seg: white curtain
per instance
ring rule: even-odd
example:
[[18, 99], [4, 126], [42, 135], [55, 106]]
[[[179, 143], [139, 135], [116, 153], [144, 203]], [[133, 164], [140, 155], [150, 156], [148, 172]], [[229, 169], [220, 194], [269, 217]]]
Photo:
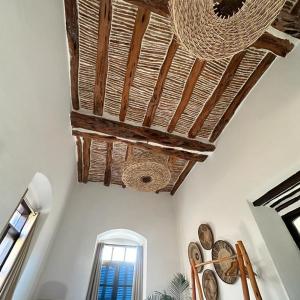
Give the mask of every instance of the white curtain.
[[98, 298], [98, 291], [100, 280], [101, 269], [102, 259], [101, 259], [104, 246], [104, 244], [102, 243], [98, 243], [96, 247], [92, 269], [90, 280], [87, 293], [86, 300], [97, 300]]
[[19, 238], [13, 248], [11, 253], [1, 271], [0, 300], [8, 300], [12, 299], [15, 288], [22, 270], [23, 265], [27, 255], [30, 244], [36, 225], [38, 213], [30, 215], [23, 229]]
[[135, 271], [133, 287], [132, 299], [135, 300], [142, 300], [143, 298], [143, 248], [144, 247], [141, 246], [137, 247], [137, 253], [136, 260]]

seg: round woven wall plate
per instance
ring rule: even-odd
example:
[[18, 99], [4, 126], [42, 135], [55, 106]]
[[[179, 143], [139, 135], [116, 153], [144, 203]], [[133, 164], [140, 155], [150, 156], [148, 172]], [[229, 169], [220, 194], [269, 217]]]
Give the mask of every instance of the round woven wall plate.
[[[238, 277], [238, 267], [236, 261], [237, 260], [227, 260], [218, 263], [214, 263], [214, 266], [217, 273], [221, 280], [225, 282], [226, 283], [231, 284], [235, 283]], [[223, 258], [228, 257], [234, 256], [236, 254], [232, 246], [227, 242], [222, 240], [219, 240], [214, 243], [212, 250], [212, 260], [215, 260]]]
[[198, 229], [198, 235], [200, 242], [202, 246], [205, 250], [211, 250], [214, 242], [214, 239], [212, 231], [209, 225], [207, 224], [201, 224]]
[[172, 29], [174, 33], [182, 46], [193, 55], [204, 60], [217, 60], [231, 57], [235, 54], [244, 50], [255, 42], [266, 30], [272, 23], [283, 7], [285, 0], [248, 0], [244, 1], [230, 0], [195, 0], [191, 1], [185, 0], [169, 0]]
[[[192, 262], [196, 265], [201, 263], [203, 262], [203, 258], [200, 246], [196, 243], [191, 241], [188, 247], [188, 255], [190, 262]], [[199, 266], [201, 267], [197, 267], [196, 269], [198, 273], [202, 272], [203, 268], [203, 266]]]
[[208, 269], [204, 271], [202, 278], [202, 284], [204, 293], [206, 300], [217, 300], [218, 298], [218, 288], [217, 279], [215, 275], [214, 271]]

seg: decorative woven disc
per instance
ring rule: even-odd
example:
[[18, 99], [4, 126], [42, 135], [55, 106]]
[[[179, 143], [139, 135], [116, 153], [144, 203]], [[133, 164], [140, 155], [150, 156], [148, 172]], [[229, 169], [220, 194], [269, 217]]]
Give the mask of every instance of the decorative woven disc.
[[170, 171], [168, 168], [167, 161], [165, 157], [157, 155], [147, 152], [141, 154], [129, 159], [124, 165], [122, 177], [122, 180], [125, 185], [134, 189], [138, 191], [150, 192], [159, 190], [165, 187], [169, 183], [171, 175]]
[[[188, 247], [188, 252], [189, 260], [195, 264], [195, 265], [199, 264], [203, 262], [203, 257], [202, 255], [200, 246], [196, 243], [191, 241]], [[196, 269], [198, 273], [202, 272], [203, 268], [203, 266], [199, 266], [201, 267], [196, 267]]]
[[202, 278], [202, 284], [204, 293], [206, 300], [217, 300], [218, 298], [218, 288], [217, 279], [215, 275], [214, 271], [208, 269], [204, 271]]
[[201, 244], [204, 249], [208, 250], [212, 249], [213, 243], [214, 243], [214, 239], [212, 231], [209, 225], [207, 224], [201, 224], [198, 229], [198, 236]]
[[[228, 260], [213, 264], [218, 275], [221, 279], [223, 281], [226, 283], [231, 284], [235, 283], [238, 277], [238, 267], [236, 259], [232, 260]], [[227, 242], [222, 240], [219, 240], [214, 243], [212, 250], [212, 260], [215, 260], [227, 257], [230, 257], [236, 254], [232, 246]]]
[[190, 1], [185, 0], [169, 0], [172, 25], [173, 31], [184, 48], [197, 57], [207, 60], [217, 60], [230, 57], [248, 47], [258, 39], [272, 23], [284, 5], [285, 0], [197, 0]]

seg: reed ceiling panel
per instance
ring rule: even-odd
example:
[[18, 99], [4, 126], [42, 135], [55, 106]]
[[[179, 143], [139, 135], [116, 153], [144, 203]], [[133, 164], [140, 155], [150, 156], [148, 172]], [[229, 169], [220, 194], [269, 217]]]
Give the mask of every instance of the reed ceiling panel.
[[245, 55], [234, 76], [229, 85], [224, 92], [222, 96], [213, 109], [204, 123], [203, 126], [199, 132], [198, 137], [207, 139], [210, 135], [222, 116], [233, 100], [241, 88], [243, 86], [265, 56], [267, 52], [263, 50], [259, 50], [251, 48], [247, 50]]
[[91, 111], [93, 110], [94, 96], [94, 87], [96, 76], [96, 68], [97, 48], [99, 16], [99, 0], [79, 0], [78, 3], [79, 39], [79, 59], [78, 82], [78, 90], [80, 103], [80, 107]]
[[204, 105], [218, 85], [221, 79], [221, 78], [227, 67], [230, 59], [225, 59], [218, 61], [212, 61], [206, 62], [205, 66], [203, 70], [200, 75], [191, 97], [186, 108], [178, 121], [178, 122], [174, 131], [182, 134], [187, 135], [189, 130], [192, 126], [202, 109]]
[[143, 39], [140, 55], [134, 79], [133, 84], [130, 90], [129, 105], [126, 119], [139, 124], [142, 125], [146, 111], [158, 78], [161, 66], [162, 65], [172, 39], [172, 35], [170, 29], [170, 23], [168, 19], [155, 14], [151, 14], [151, 18], [144, 36]]
[[91, 145], [90, 158], [90, 164], [89, 173], [88, 177], [89, 181], [98, 182], [102, 182], [104, 181], [104, 177], [106, 164], [106, 152], [107, 146], [106, 142], [101, 142], [93, 140], [92, 141]]
[[[168, 7], [164, 7], [162, 15], [156, 13], [164, 2], [143, 0], [65, 0], [67, 31], [70, 52], [71, 90], [73, 109], [85, 117], [79, 116], [74, 120], [73, 128], [88, 130], [88, 133], [83, 131], [77, 136], [78, 152], [78, 167], [79, 181], [103, 182], [107, 185], [112, 184], [122, 185], [122, 165], [128, 155], [128, 145], [135, 145], [132, 150], [135, 154], [145, 151], [159, 152], [169, 156], [171, 179], [168, 186], [160, 191], [175, 192], [195, 163], [204, 161], [207, 157], [206, 149], [212, 152], [216, 147], [207, 141], [215, 142], [244, 99], [272, 63], [277, 55], [284, 57], [294, 47], [289, 41], [267, 33], [243, 53], [235, 55], [236, 59], [225, 59], [217, 61], [202, 61], [189, 54], [178, 42], [172, 34], [170, 20], [168, 16]], [[300, 4], [297, 0], [287, 0], [279, 23], [289, 14], [293, 15]], [[145, 143], [150, 141], [154, 144], [138, 147], [136, 142]], [[106, 140], [98, 137], [99, 134], [106, 134]], [[91, 140], [91, 145], [88, 152], [86, 147]], [[291, 20], [296, 20], [294, 15]]]
[[164, 87], [158, 107], [154, 118], [153, 125], [158, 126], [166, 130], [179, 104], [184, 87], [193, 65], [195, 61], [195, 57], [188, 54], [186, 50], [181, 47], [179, 47], [175, 55], [166, 79]]
[[112, 3], [112, 20], [109, 45], [108, 54], [108, 70], [104, 106], [104, 113], [114, 116], [119, 116], [121, 105], [123, 86], [127, 65], [127, 59], [129, 54], [132, 35], [134, 27], [137, 10], [137, 7], [120, 0], [114, 0]]

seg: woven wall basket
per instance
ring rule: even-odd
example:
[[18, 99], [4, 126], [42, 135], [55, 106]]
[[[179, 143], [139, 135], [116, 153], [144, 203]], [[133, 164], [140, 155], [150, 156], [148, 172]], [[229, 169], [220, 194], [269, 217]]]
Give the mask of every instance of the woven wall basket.
[[219, 0], [219, 2], [212, 0], [170, 0], [169, 2], [173, 32], [177, 37], [182, 46], [193, 55], [202, 59], [209, 60], [218, 60], [230, 57], [248, 47], [256, 41], [265, 31], [269, 27], [284, 5], [285, 0]]
[[157, 191], [165, 187], [169, 183], [171, 175], [167, 162], [167, 157], [157, 155], [147, 152], [137, 155], [129, 157], [128, 161], [124, 163], [122, 178], [123, 182], [126, 186], [130, 187], [138, 191], [142, 191], [146, 192]]

